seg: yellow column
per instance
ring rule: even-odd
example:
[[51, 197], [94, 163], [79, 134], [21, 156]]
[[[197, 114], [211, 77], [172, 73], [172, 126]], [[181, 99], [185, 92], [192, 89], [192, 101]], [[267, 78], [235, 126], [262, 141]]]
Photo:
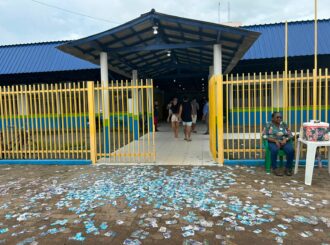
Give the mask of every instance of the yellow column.
[[283, 111], [284, 121], [288, 122], [288, 83], [288, 24], [286, 20], [285, 25], [285, 70], [283, 78]]
[[316, 120], [317, 118], [317, 72], [318, 66], [317, 62], [318, 44], [317, 18], [317, 0], [315, 0], [315, 12], [314, 31], [314, 62], [313, 81], [313, 119]]
[[94, 90], [94, 83], [93, 81], [89, 81], [88, 84], [88, 102], [89, 118], [90, 138], [90, 146], [91, 160], [93, 164], [95, 164], [97, 159], [96, 152], [96, 132], [95, 113], [95, 109]]
[[224, 143], [223, 124], [223, 80], [222, 75], [216, 75], [216, 88], [217, 94], [216, 98], [217, 110], [217, 126], [218, 130], [217, 134], [218, 140], [217, 138], [218, 146], [218, 161], [222, 166], [224, 163]]
[[216, 124], [217, 132], [216, 130], [217, 142], [217, 162], [222, 166], [224, 163], [224, 154], [223, 121], [223, 94], [222, 71], [222, 49], [221, 44], [215, 44], [213, 47], [213, 62], [215, 79], [216, 99], [215, 97], [216, 107]]

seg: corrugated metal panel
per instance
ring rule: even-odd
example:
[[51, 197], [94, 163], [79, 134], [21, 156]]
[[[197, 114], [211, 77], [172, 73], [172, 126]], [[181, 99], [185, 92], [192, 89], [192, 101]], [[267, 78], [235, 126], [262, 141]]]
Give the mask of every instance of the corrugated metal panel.
[[89, 62], [75, 57], [65, 53], [56, 48], [56, 47], [65, 43], [66, 42], [56, 42], [42, 43], [18, 45], [6, 46], [0, 46], [0, 74], [10, 74], [29, 73], [44, 72], [67, 71], [71, 70], [94, 69], [98, 69], [98, 66]]
[[[284, 23], [277, 24], [273, 24], [249, 26], [245, 26], [242, 28], [253, 31], [260, 32], [261, 34], [257, 40], [244, 56], [243, 59], [254, 59], [275, 58], [284, 57], [285, 27]], [[294, 22], [288, 23], [288, 56], [299, 56], [314, 55], [314, 21], [301, 21], [299, 22]], [[330, 19], [318, 21], [318, 54], [330, 54]]]
[[[67, 42], [63, 41], [58, 42], [41, 43], [5, 46], [0, 46], [0, 74], [14, 74], [23, 73], [46, 72], [91, 69], [98, 69], [98, 66], [89, 62], [70, 55], [55, 48]], [[257, 40], [242, 58], [246, 60], [253, 59], [278, 58], [284, 57], [284, 23], [272, 24], [248, 26], [242, 28], [262, 33]], [[293, 22], [289, 23], [289, 56], [305, 56], [314, 54], [314, 21], [302, 21], [300, 22]], [[330, 19], [318, 21], [318, 54], [330, 54]]]

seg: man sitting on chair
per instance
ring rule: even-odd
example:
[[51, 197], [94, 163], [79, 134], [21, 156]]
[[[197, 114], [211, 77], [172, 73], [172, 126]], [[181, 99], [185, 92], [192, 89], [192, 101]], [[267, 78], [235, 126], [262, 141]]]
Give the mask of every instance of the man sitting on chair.
[[263, 138], [267, 138], [270, 152], [271, 152], [271, 165], [273, 173], [277, 176], [283, 176], [283, 171], [277, 167], [277, 158], [278, 152], [281, 148], [285, 152], [287, 161], [286, 165], [285, 174], [288, 176], [292, 176], [293, 172], [292, 170], [292, 166], [294, 155], [294, 150], [292, 144], [288, 142], [293, 137], [291, 131], [286, 124], [282, 121], [282, 117], [280, 112], [272, 112], [272, 121], [266, 124], [266, 126], [263, 131]]

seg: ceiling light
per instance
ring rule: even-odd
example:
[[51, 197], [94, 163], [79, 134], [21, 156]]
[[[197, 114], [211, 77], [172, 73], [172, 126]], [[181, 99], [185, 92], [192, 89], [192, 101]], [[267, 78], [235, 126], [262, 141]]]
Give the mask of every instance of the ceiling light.
[[204, 81], [204, 78], [200, 79], [203, 81]]
[[204, 86], [204, 83], [202, 83], [202, 86]]
[[158, 34], [158, 26], [154, 26], [152, 27], [153, 29], [153, 34], [156, 35]]
[[171, 55], [171, 51], [169, 49], [167, 52], [167, 56], [170, 57]]
[[185, 88], [182, 89], [185, 90]]
[[174, 79], [173, 81], [175, 84], [176, 80], [176, 79]]
[[179, 84], [179, 87], [181, 87], [181, 84]]

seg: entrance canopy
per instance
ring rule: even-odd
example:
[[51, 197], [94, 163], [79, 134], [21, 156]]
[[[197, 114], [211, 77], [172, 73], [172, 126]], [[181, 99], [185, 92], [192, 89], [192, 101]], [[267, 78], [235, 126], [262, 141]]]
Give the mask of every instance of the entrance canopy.
[[258, 37], [259, 33], [239, 28], [173, 16], [159, 13], [152, 10], [131, 21], [107, 31], [61, 45], [58, 48], [63, 51], [96, 64], [100, 64], [100, 52], [108, 52], [108, 69], [130, 78], [133, 70], [137, 70], [140, 78], [148, 78], [161, 79], [181, 77], [203, 76], [209, 74], [209, 68], [213, 63], [213, 44], [221, 44], [222, 50], [222, 70], [224, 74], [230, 72]]

